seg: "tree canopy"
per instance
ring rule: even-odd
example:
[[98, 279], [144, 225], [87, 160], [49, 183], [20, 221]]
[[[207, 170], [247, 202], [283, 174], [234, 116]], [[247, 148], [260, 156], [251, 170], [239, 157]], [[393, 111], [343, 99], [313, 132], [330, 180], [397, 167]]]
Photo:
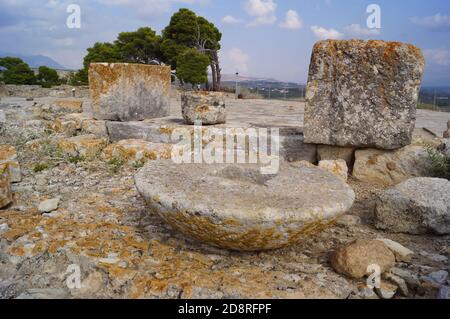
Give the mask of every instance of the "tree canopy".
[[0, 58], [0, 65], [7, 69], [2, 72], [2, 80], [7, 84], [28, 85], [36, 83], [36, 79], [34, 73], [30, 68], [29, 65], [19, 58], [11, 57], [6, 57], [4, 58]]
[[36, 77], [38, 85], [39, 83], [42, 87], [46, 87], [49, 88], [53, 86], [61, 84], [60, 83], [60, 79], [56, 70], [50, 68], [46, 66], [41, 66], [39, 68], [37, 76]]
[[172, 16], [169, 25], [162, 31], [162, 39], [161, 50], [165, 61], [171, 65], [171, 67], [179, 72], [178, 67], [178, 58], [188, 49], [195, 49], [209, 58], [213, 79], [213, 89], [218, 90], [220, 87], [221, 70], [219, 65], [218, 52], [222, 35], [215, 25], [204, 18], [197, 15], [189, 9], [181, 9]]
[[183, 82], [189, 83], [193, 85], [205, 83], [207, 80], [207, 68], [210, 62], [210, 60], [206, 55], [199, 52], [198, 50], [192, 48], [184, 50], [178, 57], [177, 62], [177, 75], [179, 79]]

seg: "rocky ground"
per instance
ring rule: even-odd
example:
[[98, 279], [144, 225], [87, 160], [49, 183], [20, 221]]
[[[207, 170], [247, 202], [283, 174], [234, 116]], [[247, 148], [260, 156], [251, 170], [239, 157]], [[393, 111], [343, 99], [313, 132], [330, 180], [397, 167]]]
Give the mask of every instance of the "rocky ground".
[[[294, 247], [259, 253], [243, 253], [214, 248], [189, 239], [170, 228], [160, 218], [149, 212], [134, 186], [134, 176], [141, 165], [125, 165], [121, 161], [106, 160], [99, 156], [88, 158], [61, 154], [53, 145], [55, 140], [62, 137], [51, 128], [55, 118], [44, 119], [36, 109], [53, 102], [48, 98], [26, 101], [22, 98], [8, 98], [0, 100], [0, 108], [6, 118], [1, 127], [0, 143], [16, 146], [22, 174], [22, 181], [12, 184], [13, 203], [0, 211], [0, 298], [344, 298], [380, 298], [365, 291], [366, 279], [352, 279], [335, 271], [330, 263], [330, 253], [358, 239], [388, 238], [395, 241], [415, 252], [410, 260], [397, 261], [391, 273], [404, 280], [393, 286], [387, 275], [383, 275], [383, 284], [397, 292], [394, 298], [432, 298], [448, 296], [449, 248], [450, 236], [392, 234], [375, 229], [373, 225], [374, 201], [385, 188], [350, 178], [348, 182], [358, 197], [350, 212], [333, 226], [319, 234], [305, 239]], [[253, 121], [263, 121], [262, 115], [272, 115], [274, 106], [280, 108], [280, 115], [273, 122], [302, 120], [303, 105], [297, 102], [269, 101], [229, 101], [230, 109], [252, 109]], [[428, 129], [443, 132], [450, 116], [419, 112], [418, 124], [436, 119]], [[70, 289], [66, 280], [74, 273], [74, 269], [81, 269], [81, 288]], [[60, 198], [56, 209], [38, 207], [46, 200]], [[244, 122], [245, 117], [236, 112], [234, 116]], [[39, 149], [32, 146], [35, 140], [41, 141]], [[174, 107], [180, 101], [173, 99]]]

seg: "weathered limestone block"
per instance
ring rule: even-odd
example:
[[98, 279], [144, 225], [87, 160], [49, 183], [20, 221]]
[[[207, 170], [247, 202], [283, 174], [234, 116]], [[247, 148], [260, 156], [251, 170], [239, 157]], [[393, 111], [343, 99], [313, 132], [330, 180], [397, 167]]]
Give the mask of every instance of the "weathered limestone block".
[[83, 101], [81, 100], [66, 99], [62, 100], [55, 100], [51, 106], [51, 110], [56, 113], [64, 112], [75, 113], [82, 113], [83, 111]]
[[57, 133], [60, 133], [70, 137], [76, 135], [77, 131], [77, 122], [73, 120], [66, 120], [63, 118], [59, 118], [54, 120], [52, 124], [50, 125], [50, 129]]
[[169, 102], [171, 83], [171, 72], [169, 67], [149, 65], [120, 63], [91, 63], [89, 70], [89, 80], [92, 103], [92, 109], [94, 118], [101, 120], [126, 121], [140, 121], [146, 119], [164, 117], [169, 115]]
[[321, 161], [320, 161], [318, 166], [323, 169], [335, 175], [345, 181], [347, 181], [348, 177], [348, 168], [346, 162], [343, 160], [323, 160]]
[[96, 157], [101, 154], [102, 150], [108, 145], [106, 139], [98, 138], [94, 135], [84, 135], [58, 140], [58, 148], [64, 153], [71, 156], [79, 156], [88, 159], [92, 159]]
[[326, 160], [344, 160], [349, 168], [353, 166], [355, 148], [343, 147], [324, 145], [318, 145], [317, 151], [318, 159], [319, 161]]
[[174, 228], [189, 236], [201, 241], [220, 247], [237, 250], [252, 251], [274, 249], [294, 244], [301, 241], [303, 237], [318, 232], [352, 207], [355, 197], [353, 190], [343, 181], [331, 174], [320, 169], [293, 165], [283, 162], [278, 173], [274, 175], [265, 175], [261, 174], [259, 165], [233, 164], [175, 164], [170, 160], [149, 162], [135, 177], [136, 187], [148, 204], [151, 211], [159, 215]]
[[12, 201], [11, 183], [10, 178], [9, 172], [7, 166], [1, 166], [0, 164], [0, 209], [10, 204]]
[[0, 169], [7, 166], [9, 173], [11, 182], [15, 183], [22, 181], [20, 165], [18, 161], [17, 153], [15, 147], [11, 145], [0, 145]]
[[394, 255], [385, 244], [380, 241], [374, 240], [358, 240], [349, 245], [338, 249], [331, 255], [330, 262], [333, 268], [338, 272], [352, 278], [362, 278], [367, 275], [371, 274], [368, 270], [369, 265], [378, 265], [383, 273], [387, 271], [395, 265], [395, 257]]
[[182, 115], [186, 123], [192, 125], [197, 121], [202, 121], [203, 126], [204, 125], [224, 124], [226, 121], [225, 94], [216, 92], [193, 91], [195, 92], [183, 92], [181, 96], [182, 111]]
[[395, 42], [350, 40], [346, 41], [329, 40], [317, 42], [314, 47], [310, 67], [307, 89], [304, 128], [306, 142], [320, 144], [350, 147], [369, 147], [385, 149], [396, 149], [410, 144], [415, 124], [417, 100], [425, 63], [421, 51], [413, 45]]
[[426, 149], [422, 146], [414, 145], [410, 145], [395, 151], [388, 151], [372, 149], [359, 150], [355, 152], [355, 163], [353, 169], [353, 176], [362, 181], [387, 186], [392, 186], [400, 183], [410, 178], [428, 176], [430, 172], [430, 167], [431, 163]]
[[89, 119], [91, 120], [83, 120], [81, 126], [81, 130], [82, 134], [88, 135], [90, 134], [94, 135], [98, 137], [102, 137], [107, 138], [108, 134], [106, 125], [106, 121], [100, 120], [95, 120]]
[[123, 140], [115, 144], [112, 144], [105, 148], [101, 156], [106, 160], [110, 160], [115, 158], [123, 160], [125, 162], [132, 164], [138, 162], [143, 164], [149, 160], [170, 159], [171, 155], [172, 145], [168, 144], [160, 143], [154, 143], [141, 140]]
[[375, 226], [380, 229], [395, 233], [424, 234], [429, 233], [442, 234], [450, 234], [450, 181], [444, 179], [428, 178], [414, 178], [398, 185], [380, 195], [376, 203], [375, 214]]
[[73, 113], [71, 114], [66, 114], [63, 118], [64, 120], [69, 121], [74, 121], [76, 124], [76, 128], [77, 130], [81, 130], [83, 121], [88, 120], [92, 120], [92, 116], [91, 118], [89, 115], [81, 113]]

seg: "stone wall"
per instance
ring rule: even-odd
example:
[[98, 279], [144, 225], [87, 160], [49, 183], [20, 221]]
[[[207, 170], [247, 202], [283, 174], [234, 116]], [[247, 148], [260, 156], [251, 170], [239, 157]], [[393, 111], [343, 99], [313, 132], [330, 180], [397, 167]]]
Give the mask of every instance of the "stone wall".
[[84, 86], [76, 87], [66, 85], [58, 86], [50, 88], [44, 88], [39, 85], [0, 85], [0, 96], [10, 96], [28, 98], [56, 97], [61, 98], [67, 98], [72, 97], [72, 89], [75, 88], [76, 92], [74, 97], [80, 98], [84, 98], [89, 96], [89, 92], [88, 87]]

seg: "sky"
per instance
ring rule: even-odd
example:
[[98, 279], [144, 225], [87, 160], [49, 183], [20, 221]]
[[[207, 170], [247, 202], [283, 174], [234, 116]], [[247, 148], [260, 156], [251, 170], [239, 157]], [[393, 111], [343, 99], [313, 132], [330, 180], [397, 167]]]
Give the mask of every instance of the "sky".
[[[180, 8], [189, 8], [214, 23], [223, 32], [222, 47], [220, 54], [223, 74], [231, 74], [238, 72], [242, 75], [302, 83], [306, 83], [311, 51], [314, 43], [322, 39], [345, 39], [356, 38], [408, 42], [421, 48], [426, 58], [426, 72], [423, 85], [450, 85], [450, 1], [446, 0], [239, 0], [8, 0], [0, 0], [0, 52], [10, 52], [24, 54], [40, 54], [48, 56], [70, 69], [80, 68], [87, 48], [98, 42], [113, 41], [119, 32], [135, 30], [143, 26], [148, 26], [160, 33], [170, 20], [170, 16]], [[68, 28], [66, 23], [70, 13], [66, 9], [72, 4], [79, 4], [81, 28]], [[371, 13], [367, 13], [367, 7], [375, 3], [380, 9], [380, 29], [369, 28], [367, 21]]]

